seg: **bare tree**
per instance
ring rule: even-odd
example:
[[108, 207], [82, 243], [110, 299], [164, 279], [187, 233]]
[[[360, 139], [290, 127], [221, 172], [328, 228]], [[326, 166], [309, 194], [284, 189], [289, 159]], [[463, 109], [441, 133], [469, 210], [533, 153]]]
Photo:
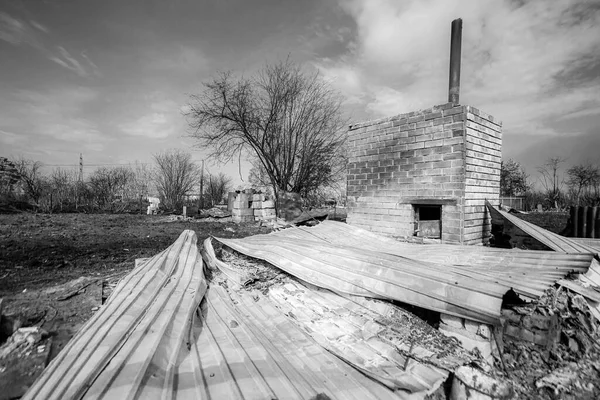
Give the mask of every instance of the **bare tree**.
[[63, 211], [64, 207], [72, 204], [75, 205], [76, 197], [76, 185], [78, 173], [74, 170], [69, 170], [58, 168], [53, 170], [50, 176], [50, 185], [51, 207], [58, 205], [61, 211]]
[[18, 172], [21, 185], [27, 197], [37, 204], [39, 202], [45, 183], [44, 176], [41, 174], [42, 162], [30, 160], [20, 157], [13, 160], [13, 164]]
[[215, 174], [208, 174], [208, 184], [206, 188], [206, 194], [212, 206], [221, 202], [230, 189], [232, 185], [232, 179], [228, 176], [221, 172]]
[[552, 157], [547, 159], [545, 164], [538, 167], [538, 171], [541, 175], [540, 181], [546, 192], [549, 200], [554, 208], [558, 208], [558, 202], [560, 198], [564, 184], [564, 177], [561, 176], [560, 167], [566, 160], [566, 159], [558, 157]]
[[148, 168], [146, 164], [136, 162], [130, 166], [133, 174], [133, 179], [129, 187], [129, 197], [146, 197], [152, 190], [152, 171]]
[[589, 189], [596, 186], [600, 180], [600, 171], [597, 166], [587, 163], [573, 166], [567, 170], [568, 182], [567, 180], [568, 185], [572, 188], [575, 194], [575, 200], [578, 206], [579, 205], [582, 192], [586, 189]]
[[134, 179], [134, 173], [129, 167], [120, 167], [110, 168], [102, 167], [95, 170], [93, 174], [90, 177], [90, 185], [93, 191], [96, 200], [99, 206], [110, 204], [119, 196], [123, 197], [125, 192]]
[[154, 159], [156, 164], [155, 177], [155, 184], [162, 202], [167, 208], [174, 209], [179, 209], [183, 206], [186, 196], [192, 194], [192, 191], [199, 181], [200, 173], [197, 167], [192, 160], [191, 154], [175, 149], [154, 155]]
[[187, 114], [194, 136], [205, 146], [212, 149], [212, 157], [228, 160], [245, 150], [249, 151], [267, 175], [278, 197], [280, 191], [307, 193], [336, 179], [337, 174], [346, 167], [343, 151], [346, 122], [341, 115], [341, 98], [317, 73], [306, 73], [288, 60], [274, 65], [266, 65], [258, 75], [251, 79], [242, 78], [236, 79], [229, 73], [224, 73], [206, 85], [203, 94], [191, 96], [190, 110]]

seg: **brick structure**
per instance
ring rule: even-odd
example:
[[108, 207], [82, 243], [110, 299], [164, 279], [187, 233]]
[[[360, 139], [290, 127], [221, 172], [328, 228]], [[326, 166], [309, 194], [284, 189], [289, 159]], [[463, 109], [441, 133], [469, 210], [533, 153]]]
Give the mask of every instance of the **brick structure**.
[[230, 192], [228, 196], [228, 208], [231, 207], [232, 219], [235, 223], [259, 221], [262, 220], [271, 220], [276, 218], [274, 205], [274, 200], [268, 198], [262, 193], [254, 193], [253, 189], [248, 189], [243, 192], [238, 193], [234, 192]]
[[473, 244], [488, 241], [491, 229], [491, 222], [485, 206], [485, 199], [498, 205], [502, 138], [501, 122], [473, 107], [449, 103], [419, 111], [353, 125], [349, 129], [348, 206], [348, 223], [382, 234], [399, 237], [410, 236], [439, 237], [443, 242], [452, 243]]

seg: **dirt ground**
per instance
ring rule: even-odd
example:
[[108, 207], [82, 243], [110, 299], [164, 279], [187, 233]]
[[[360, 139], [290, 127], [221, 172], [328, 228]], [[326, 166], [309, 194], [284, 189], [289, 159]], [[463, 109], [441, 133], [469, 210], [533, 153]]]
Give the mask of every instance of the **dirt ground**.
[[[77, 331], [99, 308], [117, 282], [133, 268], [137, 258], [151, 257], [171, 245], [185, 228], [196, 231], [199, 244], [210, 235], [229, 238], [268, 233], [270, 229], [253, 224], [239, 225], [232, 223], [175, 220], [174, 216], [78, 214], [43, 214], [21, 213], [0, 215], [0, 295], [3, 318], [0, 327], [0, 343], [20, 327], [31, 327], [32, 331], [18, 343], [5, 343], [12, 346], [12, 357], [5, 358], [0, 347], [0, 400], [20, 397], [55, 356]], [[36, 342], [34, 347], [27, 345], [28, 340]]]

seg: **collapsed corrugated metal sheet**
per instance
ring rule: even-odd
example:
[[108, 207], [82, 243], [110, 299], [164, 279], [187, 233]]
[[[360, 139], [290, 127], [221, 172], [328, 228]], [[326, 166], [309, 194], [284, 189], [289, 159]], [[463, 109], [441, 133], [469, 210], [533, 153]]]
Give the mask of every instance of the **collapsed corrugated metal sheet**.
[[[369, 377], [352, 366], [321, 346], [303, 329], [288, 318], [272, 302], [243, 293], [229, 292], [217, 284], [208, 288], [193, 231], [184, 231], [174, 244], [158, 255], [138, 265], [117, 287], [104, 307], [90, 319], [52, 362], [26, 394], [23, 399], [285, 399], [382, 399], [415, 398], [407, 391], [389, 389], [402, 384], [415, 390], [428, 390], [447, 377], [447, 371], [413, 362], [406, 364], [406, 370], [419, 372], [409, 375], [423, 378], [416, 381], [401, 379], [386, 385]], [[380, 360], [384, 369], [386, 360]], [[366, 357], [365, 362], [374, 361]]]
[[[373, 379], [392, 389], [424, 394], [433, 391], [447, 378], [448, 372], [473, 361], [475, 357], [460, 347], [457, 342], [445, 336], [414, 315], [387, 301], [372, 300], [361, 297], [343, 297], [328, 290], [300, 282], [280, 272], [273, 276], [264, 275], [260, 270], [266, 266], [253, 260], [244, 261], [234, 257], [235, 267], [216, 259], [210, 239], [206, 239], [203, 254], [209, 266], [220, 269], [224, 275], [213, 277], [212, 284], [222, 286], [242, 312], [252, 314], [254, 308], [275, 307], [311, 337], [322, 347]], [[239, 274], [246, 276], [255, 276], [259, 283], [250, 282], [243, 286], [239, 285]], [[223, 284], [219, 279], [227, 279], [235, 285]]]
[[465, 269], [469, 268], [468, 274], [486, 280], [492, 280], [508, 289], [512, 288], [518, 293], [529, 298], [537, 298], [554, 282], [572, 271], [585, 273], [593, 256], [589, 254], [560, 254], [544, 251], [501, 249], [478, 246], [464, 246], [441, 244], [416, 244], [399, 242], [393, 239], [380, 236], [359, 228], [330, 221], [325, 221], [317, 227], [290, 229], [276, 233], [278, 236], [291, 239], [312, 240], [323, 240], [327, 243], [360, 249], [376, 250], [421, 261], [443, 264], [446, 271], [453, 271], [458, 274], [465, 273]]
[[600, 253], [600, 239], [584, 238], [568, 238], [571, 240], [579, 244], [587, 246], [591, 248], [597, 252], [595, 253]]
[[507, 220], [537, 240], [555, 251], [564, 253], [597, 254], [599, 250], [580, 241], [576, 241], [571, 238], [569, 238], [556, 234], [529, 222], [523, 220], [505, 211], [499, 210], [487, 203], [487, 207], [493, 215], [495, 214]]
[[586, 272], [593, 256], [589, 254], [557, 254], [553, 252], [508, 250], [469, 246], [443, 245], [422, 245], [398, 242], [349, 225], [330, 221], [326, 221], [312, 228], [293, 228], [266, 235], [258, 235], [242, 239], [217, 239], [222, 243], [244, 254], [264, 260], [309, 283], [336, 291], [356, 295], [393, 299], [425, 308], [484, 322], [495, 323], [499, 320], [502, 297], [510, 288], [530, 298], [537, 298], [551, 285], [572, 271]]
[[[586, 253], [591, 256], [600, 257], [600, 240], [596, 239], [578, 238], [568, 238], [554, 233], [523, 220], [507, 212], [495, 208], [490, 203], [486, 203], [487, 207], [491, 213], [496, 215], [509, 221], [522, 230], [545, 245], [559, 253]], [[598, 321], [600, 318], [600, 302], [598, 298], [600, 295], [600, 264], [597, 259], [592, 259], [588, 270], [584, 273], [579, 275], [577, 280], [571, 281], [559, 280], [558, 283], [571, 290], [583, 295], [588, 303], [590, 311]]]
[[370, 250], [348, 248], [317, 241], [304, 241], [279, 237], [276, 233], [243, 239], [216, 239], [222, 243], [243, 254], [266, 261], [299, 278], [314, 285], [338, 292], [361, 296], [392, 299], [434, 310], [475, 320], [493, 323], [499, 320], [502, 297], [506, 291], [503, 286], [465, 275], [460, 275], [445, 271], [440, 266], [394, 255]]

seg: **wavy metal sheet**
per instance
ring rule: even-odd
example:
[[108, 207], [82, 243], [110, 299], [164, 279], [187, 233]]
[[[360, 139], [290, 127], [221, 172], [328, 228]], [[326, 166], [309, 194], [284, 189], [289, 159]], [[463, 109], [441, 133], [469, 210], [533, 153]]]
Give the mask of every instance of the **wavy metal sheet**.
[[586, 272], [594, 255], [588, 254], [565, 254], [553, 252], [510, 249], [499, 249], [480, 246], [467, 246], [440, 244], [419, 244], [399, 242], [393, 239], [376, 235], [368, 231], [348, 225], [330, 221], [326, 221], [313, 228], [305, 228], [287, 229], [276, 234], [290, 239], [313, 240], [322, 240], [332, 244], [359, 249], [377, 250], [385, 253], [398, 255], [416, 260], [444, 265], [444, 270], [462, 274], [466, 273], [501, 285], [507, 290], [511, 288], [520, 294], [529, 298], [537, 298], [554, 282], [571, 272]]
[[[208, 289], [203, 273], [203, 264], [198, 252], [195, 232], [185, 230], [174, 244], [153, 258], [141, 263], [120, 282], [107, 303], [93, 318], [89, 320], [46, 369], [23, 398], [28, 399], [272, 399], [414, 399], [407, 391], [395, 391], [370, 378], [322, 347], [271, 303], [265, 300], [257, 301], [249, 295], [241, 295], [234, 298], [221, 286], [213, 285]], [[436, 376], [441, 379], [447, 375], [443, 371]]]
[[[219, 269], [224, 274], [213, 276], [212, 286], [225, 288], [223, 295], [227, 293], [236, 305], [236, 310], [253, 317], [254, 310], [273, 307], [281, 311], [287, 318], [316, 341], [320, 346], [371, 378], [394, 390], [424, 395], [437, 389], [448, 376], [448, 372], [473, 361], [474, 357], [455, 342], [412, 314], [389, 302], [368, 299], [361, 297], [344, 297], [325, 289], [303, 283], [283, 274], [273, 276], [267, 280], [261, 280], [258, 290], [249, 286], [242, 287], [237, 284], [238, 278], [224, 262], [215, 263], [216, 257], [206, 239], [204, 256], [211, 269]], [[250, 262], [240, 269], [256, 270], [257, 276], [265, 276], [259, 272], [261, 265]], [[222, 283], [223, 279], [236, 283], [233, 287]]]
[[259, 235], [242, 239], [216, 239], [224, 244], [244, 254], [264, 260], [309, 283], [336, 291], [356, 295], [393, 299], [426, 308], [484, 322], [495, 323], [500, 319], [500, 308], [503, 294], [511, 288], [518, 293], [530, 298], [537, 298], [550, 286], [570, 272], [586, 272], [593, 257], [589, 254], [558, 254], [554, 252], [493, 249], [480, 246], [428, 245], [402, 243], [390, 238], [381, 237], [365, 230], [342, 223], [326, 221], [312, 228], [293, 228], [266, 235]]
[[564, 253], [597, 254], [598, 250], [582, 241], [578, 241], [556, 234], [529, 222], [523, 220], [505, 211], [499, 210], [487, 203], [487, 206], [491, 213], [499, 215], [513, 224], [534, 238], [555, 251]]
[[321, 242], [311, 241], [291, 240], [273, 235], [259, 235], [245, 239], [216, 239], [222, 243], [243, 254], [266, 261], [287, 272], [311, 284], [338, 292], [361, 296], [392, 299], [446, 313], [480, 321], [493, 323], [499, 321], [502, 296], [506, 291], [503, 287], [465, 275], [459, 275], [445, 271], [440, 266], [394, 255], [370, 250], [346, 248]]

